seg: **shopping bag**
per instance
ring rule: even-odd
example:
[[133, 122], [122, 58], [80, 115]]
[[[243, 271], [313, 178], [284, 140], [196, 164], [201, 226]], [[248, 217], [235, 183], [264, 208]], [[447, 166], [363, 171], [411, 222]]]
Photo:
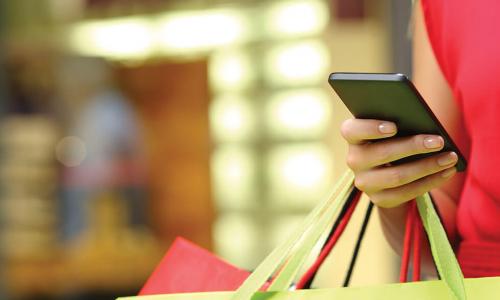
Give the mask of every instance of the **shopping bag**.
[[[451, 247], [429, 196], [426, 194], [416, 199], [419, 216], [427, 234], [434, 260], [441, 280], [398, 284], [389, 284], [376, 286], [302, 290], [290, 290], [291, 285], [309, 254], [324, 232], [330, 222], [338, 213], [346, 200], [346, 196], [352, 188], [353, 176], [349, 170], [338, 183], [332, 196], [319, 204], [313, 210], [306, 218], [301, 226], [294, 231], [292, 235], [276, 248], [264, 260], [236, 291], [180, 294], [172, 294], [118, 298], [122, 300], [176, 300], [187, 299], [200, 300], [209, 299], [218, 300], [226, 299], [230, 300], [269, 299], [345, 299], [411, 299], [417, 300], [426, 299], [454, 299], [458, 300], [469, 299], [499, 299], [497, 294], [500, 289], [500, 277], [469, 279], [464, 279]], [[274, 279], [265, 292], [258, 291], [272, 275]]]
[[234, 291], [239, 287], [250, 274], [250, 272], [240, 269], [220, 259], [206, 250], [182, 238], [177, 238], [161, 261], [140, 291], [139, 295], [150, 295], [195, 292], [220, 291]]

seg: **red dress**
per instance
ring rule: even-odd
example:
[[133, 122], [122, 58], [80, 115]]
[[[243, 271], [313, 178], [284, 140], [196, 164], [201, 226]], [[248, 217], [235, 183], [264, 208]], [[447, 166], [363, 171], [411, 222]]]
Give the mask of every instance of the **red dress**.
[[470, 155], [468, 161], [468, 168], [465, 185], [458, 205], [457, 224], [461, 241], [458, 251], [458, 258], [466, 277], [500, 276], [500, 13], [500, 0], [422, 0], [425, 21], [430, 42], [438, 62], [452, 90], [458, 105], [461, 109], [470, 141]]

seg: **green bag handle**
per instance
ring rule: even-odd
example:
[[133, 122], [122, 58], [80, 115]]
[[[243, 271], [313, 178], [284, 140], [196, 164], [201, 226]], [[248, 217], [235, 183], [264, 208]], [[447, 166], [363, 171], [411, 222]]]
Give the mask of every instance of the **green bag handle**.
[[463, 275], [452, 248], [449, 242], [445, 231], [433, 204], [429, 194], [426, 193], [422, 196], [416, 198], [417, 204], [420, 217], [425, 229], [430, 243], [431, 251], [433, 257], [439, 274], [451, 292], [457, 300], [466, 300], [466, 295]]
[[[290, 238], [272, 252], [251, 275], [235, 293], [232, 299], [249, 299], [283, 263], [288, 256], [289, 259], [268, 290], [273, 291], [286, 291], [310, 252], [339, 208], [346, 200], [346, 196], [352, 184], [352, 174], [347, 172], [336, 186], [334, 192], [340, 188], [345, 179], [346, 175], [349, 175], [350, 183], [345, 185], [337, 196], [331, 198], [317, 206], [306, 219], [303, 227], [299, 227]], [[466, 295], [462, 273], [446, 234], [433, 205], [428, 193], [416, 199], [419, 213], [428, 236], [432, 254], [441, 277], [453, 296], [458, 300], [466, 300]], [[318, 218], [316, 222], [311, 218]], [[297, 248], [292, 252], [293, 247]]]
[[[425, 193], [423, 196], [417, 197], [416, 201], [420, 216], [428, 237], [431, 248], [431, 252], [435, 262], [438, 272], [454, 297], [458, 300], [466, 300], [466, 294], [463, 275], [452, 248], [449, 242], [445, 231], [438, 216], [429, 194]], [[282, 291], [287, 289], [299, 270], [301, 265], [297, 264], [294, 266], [298, 269], [287, 268], [292, 262], [294, 258], [291, 258], [290, 261], [275, 279], [274, 283], [283, 281], [283, 285], [276, 285], [276, 289], [271, 289], [274, 291]], [[307, 258], [307, 256], [314, 245], [304, 244], [304, 248], [297, 252], [296, 256], [304, 255], [302, 262]]]
[[331, 208], [328, 212], [323, 215], [317, 224], [315, 224], [303, 241], [302, 245], [286, 263], [267, 290], [268, 291], [280, 291], [287, 290], [290, 286], [298, 273], [322, 235], [329, 229], [329, 225], [337, 213], [340, 207], [342, 207], [347, 200], [349, 191], [354, 187], [350, 184], [336, 198], [336, 205]]
[[[320, 202], [305, 219], [301, 226], [297, 227], [290, 236], [270, 253], [233, 295], [231, 299], [237, 300], [250, 299], [262, 286], [283, 264], [289, 257], [289, 263], [293, 261], [293, 268], [286, 264], [283, 270], [287, 273], [280, 272], [276, 280], [281, 277], [279, 285], [280, 290], [287, 290], [289, 283], [286, 287], [284, 283], [291, 282], [293, 278], [290, 273], [296, 274], [297, 262], [298, 261], [298, 268], [300, 268], [300, 259], [296, 257], [295, 253], [301, 252], [303, 248], [312, 248], [316, 242], [315, 236], [319, 237], [326, 228], [328, 223], [324, 224], [326, 220], [331, 220], [335, 214], [342, 206], [347, 199], [346, 195], [352, 185], [354, 177], [351, 171], [346, 171], [337, 183], [332, 191], [331, 196]], [[274, 290], [278, 287], [274, 284]]]

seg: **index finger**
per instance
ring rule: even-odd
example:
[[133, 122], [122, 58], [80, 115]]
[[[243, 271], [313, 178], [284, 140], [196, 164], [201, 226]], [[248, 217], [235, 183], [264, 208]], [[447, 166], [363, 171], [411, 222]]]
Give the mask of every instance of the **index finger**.
[[362, 144], [367, 141], [390, 137], [395, 135], [397, 133], [397, 129], [396, 125], [392, 122], [388, 121], [368, 119], [348, 119], [343, 122], [341, 128], [341, 132], [343, 137], [351, 144]]

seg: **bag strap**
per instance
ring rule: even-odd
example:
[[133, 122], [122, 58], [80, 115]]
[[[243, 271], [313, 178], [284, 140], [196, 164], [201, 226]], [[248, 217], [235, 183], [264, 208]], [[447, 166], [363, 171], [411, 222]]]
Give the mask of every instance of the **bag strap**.
[[[417, 209], [413, 210], [415, 215], [414, 220], [418, 224], [416, 220], [420, 217], [427, 233], [431, 250], [438, 272], [454, 297], [458, 300], [466, 300], [465, 288], [463, 279], [463, 275], [447, 237], [446, 233], [443, 227], [428, 192], [424, 195], [419, 197], [415, 200]], [[289, 287], [287, 286], [280, 290], [285, 290]], [[277, 277], [278, 280], [282, 275], [281, 273]], [[416, 258], [417, 263], [420, 258]], [[309, 252], [312, 247], [310, 245]], [[290, 284], [293, 277], [289, 281]]]
[[[362, 194], [358, 189], [354, 189], [340, 215], [335, 222], [328, 237], [325, 242], [320, 253], [312, 266], [304, 274], [296, 284], [296, 289], [309, 289], [319, 269], [329, 255], [348, 224]], [[353, 272], [366, 231], [374, 206], [372, 202], [369, 201], [364, 215], [361, 227], [359, 231], [348, 268], [342, 286], [345, 287], [349, 286]]]
[[319, 203], [305, 219], [301, 225], [295, 229], [291, 235], [268, 255], [233, 295], [231, 299], [240, 300], [251, 299], [252, 295], [277, 271], [280, 266], [282, 266], [286, 259], [290, 257], [290, 260], [297, 251], [309, 245], [305, 245], [306, 237], [310, 238], [306, 241], [311, 243], [311, 236], [316, 235], [319, 237], [326, 226], [324, 225], [326, 218], [332, 219], [335, 214], [345, 201], [345, 196], [349, 190], [353, 182], [354, 176], [351, 171], [346, 171], [337, 183], [334, 188], [331, 196]]
[[361, 197], [362, 192], [355, 188], [354, 188], [345, 205], [341, 213], [335, 222], [329, 235], [319, 255], [315, 261], [312, 265], [304, 274], [296, 284], [296, 289], [300, 289], [309, 288], [317, 272], [328, 256], [340, 238], [348, 224], [359, 201]]
[[354, 249], [353, 255], [350, 262], [346, 276], [344, 280], [343, 287], [347, 287], [349, 286], [352, 275], [359, 253], [360, 247], [361, 249], [361, 244], [365, 235], [366, 231], [370, 218], [371, 217], [374, 205], [373, 202], [369, 201], [367, 208], [360, 231], [358, 234], [358, 238]]
[[[282, 266], [281, 270], [270, 287], [269, 291], [283, 291], [287, 290], [301, 266], [324, 231], [329, 222], [336, 214], [345, 201], [353, 180], [352, 174], [348, 171], [337, 184], [333, 196], [316, 207], [306, 218], [303, 225], [295, 230], [294, 234], [273, 251], [257, 268], [233, 295], [230, 299], [237, 300], [246, 300], [251, 299], [253, 295], [267, 280], [273, 274]], [[427, 234], [432, 254], [439, 274], [455, 299], [460, 300], [466, 300], [466, 296], [462, 273], [450, 244], [428, 193], [416, 199], [419, 214]], [[349, 184], [345, 186], [346, 178]], [[288, 256], [288, 261], [283, 265]]]
[[404, 238], [402, 255], [400, 273], [400, 283], [409, 282], [408, 276], [410, 256], [412, 257], [412, 281], [419, 281], [420, 279], [422, 237], [423, 233], [422, 223], [418, 213], [417, 205], [414, 198], [408, 205], [407, 215], [406, 220]]
[[411, 240], [413, 237], [413, 281], [418, 281], [420, 277], [421, 246], [422, 242], [422, 224], [426, 231], [432, 254], [438, 273], [444, 280], [452, 295], [459, 300], [465, 300], [466, 296], [463, 275], [447, 236], [433, 202], [428, 192], [411, 203], [407, 227], [408, 234], [405, 242], [407, 250], [406, 259], [406, 266], [409, 262], [409, 252]]
[[408, 276], [409, 262], [411, 253], [412, 239], [414, 228], [415, 228], [414, 223], [416, 222], [417, 214], [417, 209], [415, 200], [412, 200], [408, 205], [407, 218], [406, 216], [405, 230], [403, 242], [403, 246], [401, 260], [400, 276], [399, 281], [403, 283], [408, 281]]
[[[320, 221], [316, 224], [316, 228], [311, 230], [311, 234], [307, 236], [302, 246], [289, 260], [284, 266], [282, 270], [279, 272], [267, 291], [280, 291], [287, 290], [290, 286], [310, 254], [328, 225], [337, 213], [338, 212], [339, 204], [347, 200], [347, 192], [353, 188], [353, 184], [352, 183], [347, 186], [347, 189], [336, 198], [338, 203], [334, 208], [324, 215]], [[345, 225], [347, 225], [346, 221]]]
[[454, 297], [458, 300], [466, 300], [466, 295], [462, 272], [454, 254], [453, 250], [449, 242], [445, 231], [441, 223], [428, 192], [422, 196], [417, 197], [416, 201], [421, 220], [426, 231], [434, 260], [439, 274], [444, 281]]
[[415, 213], [415, 219], [413, 233], [413, 260], [412, 281], [420, 281], [421, 273], [421, 265], [422, 245], [423, 227], [421, 219], [418, 217], [418, 213]]

